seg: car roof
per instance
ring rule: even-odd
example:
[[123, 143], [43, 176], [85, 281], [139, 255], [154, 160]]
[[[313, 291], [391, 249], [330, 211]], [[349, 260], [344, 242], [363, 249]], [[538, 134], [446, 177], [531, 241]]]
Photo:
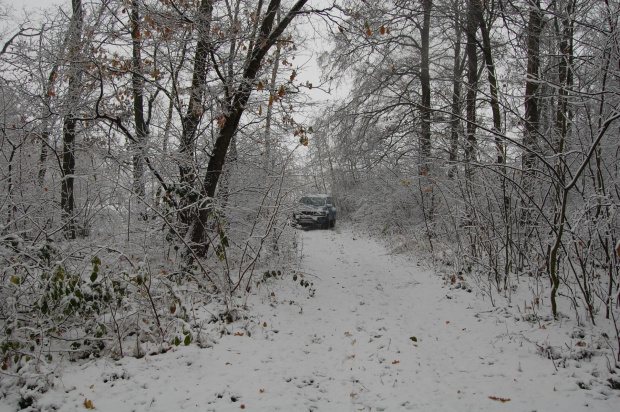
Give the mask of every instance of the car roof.
[[331, 197], [331, 194], [307, 194], [301, 197], [315, 197], [322, 198]]

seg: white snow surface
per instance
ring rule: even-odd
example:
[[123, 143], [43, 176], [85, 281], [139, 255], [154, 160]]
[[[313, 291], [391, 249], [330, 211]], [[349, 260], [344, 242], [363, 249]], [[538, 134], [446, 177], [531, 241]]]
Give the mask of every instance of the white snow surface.
[[[565, 360], [561, 366], [539, 352], [543, 341], [566, 351], [579, 340], [568, 337], [574, 329], [570, 322], [548, 324], [522, 321], [507, 307], [495, 307], [476, 290], [453, 289], [436, 273], [413, 260], [389, 253], [379, 241], [345, 228], [299, 232], [303, 277], [314, 284], [315, 296], [292, 280], [282, 279], [267, 282], [249, 296], [246, 318], [227, 325], [212, 324], [213, 345], [205, 349], [195, 345], [174, 347], [166, 353], [142, 358], [102, 359], [60, 365], [54, 387], [37, 398], [38, 408], [64, 411], [85, 410], [86, 399], [99, 411], [355, 411], [618, 411], [620, 391], [609, 388], [598, 376], [607, 370], [602, 355], [588, 360]], [[0, 411], [15, 410], [15, 398], [0, 399]], [[578, 381], [590, 389], [580, 389]]]

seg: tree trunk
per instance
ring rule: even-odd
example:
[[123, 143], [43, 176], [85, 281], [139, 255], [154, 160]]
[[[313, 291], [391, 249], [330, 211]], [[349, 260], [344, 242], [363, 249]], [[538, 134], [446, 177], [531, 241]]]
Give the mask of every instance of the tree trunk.
[[431, 152], [431, 101], [430, 68], [429, 54], [430, 44], [430, 19], [431, 21], [432, 0], [422, 0], [424, 14], [423, 21], [423, 25], [420, 31], [421, 37], [421, 62], [420, 71], [421, 91], [422, 93], [420, 106], [421, 118], [420, 151], [420, 173], [427, 173]]
[[203, 101], [205, 93], [206, 77], [209, 69], [207, 64], [209, 55], [211, 25], [213, 6], [212, 0], [202, 0], [197, 20], [198, 38], [195, 55], [189, 101], [187, 111], [182, 120], [182, 131], [179, 148], [180, 162], [179, 167], [181, 187], [181, 212], [179, 218], [182, 224], [189, 226], [196, 208], [189, 206], [198, 199], [194, 189], [196, 177], [194, 160], [196, 153], [196, 132], [203, 113]]
[[490, 102], [492, 111], [494, 136], [497, 153], [497, 164], [505, 164], [505, 152], [504, 145], [500, 137], [502, 132], [501, 113], [499, 102], [497, 81], [490, 37], [489, 28], [485, 20], [482, 8], [478, 7], [478, 17], [482, 41], [482, 49], [487, 71], [487, 75], [490, 89]]
[[[216, 140], [207, 168], [201, 189], [201, 197], [206, 200], [214, 198], [217, 186], [224, 164], [230, 143], [238, 128], [240, 120], [253, 89], [255, 79], [264, 57], [308, 0], [298, 0], [280, 23], [272, 30], [274, 21], [280, 5], [280, 0], [271, 0], [259, 31], [259, 40], [255, 44], [245, 66], [242, 80], [230, 98], [228, 104], [228, 110], [225, 114], [225, 119]], [[209, 216], [209, 207], [200, 207], [199, 211], [192, 219], [187, 236], [190, 246], [194, 248], [197, 256], [204, 256], [208, 248], [204, 238]], [[190, 263], [193, 259], [192, 251], [186, 251], [185, 255]]]
[[539, 0], [533, 0], [530, 4], [529, 21], [527, 31], [527, 75], [525, 91], [525, 132], [523, 142], [522, 169], [522, 173], [524, 196], [524, 207], [521, 216], [521, 224], [525, 225], [531, 220], [530, 211], [530, 200], [533, 195], [533, 186], [535, 163], [535, 155], [538, 138], [537, 134], [540, 120], [539, 105], [539, 95], [540, 43], [540, 39], [543, 23]]
[[459, 2], [454, 2], [454, 27], [455, 41], [454, 46], [452, 98], [451, 109], [450, 132], [449, 161], [451, 165], [447, 175], [451, 178], [454, 177], [455, 170], [458, 159], [459, 137], [459, 130], [461, 126], [461, 114], [462, 106], [461, 102], [462, 88], [462, 83], [461, 79], [463, 74], [464, 66], [461, 55], [462, 23], [458, 6]]
[[466, 129], [465, 164], [466, 179], [469, 183], [473, 177], [473, 163], [477, 157], [476, 150], [477, 143], [476, 134], [476, 99], [478, 83], [478, 72], [477, 41], [476, 34], [478, 27], [478, 19], [479, 13], [476, 9], [479, 7], [478, 0], [468, 0], [468, 4], [466, 30], [467, 38], [466, 51], [468, 63], [467, 88], [466, 101], [466, 118], [467, 122]]
[[142, 44], [141, 39], [141, 26], [138, 0], [132, 0], [131, 7], [131, 27], [132, 49], [132, 80], [135, 132], [135, 142], [131, 142], [132, 150], [133, 176], [133, 190], [136, 195], [143, 198], [145, 194], [144, 169], [144, 159], [147, 134], [147, 126], [144, 115], [144, 90], [143, 69], [141, 55]]
[[68, 93], [66, 101], [67, 105], [63, 125], [62, 175], [61, 194], [61, 206], [65, 236], [70, 239], [76, 239], [76, 232], [74, 210], [75, 203], [74, 194], [75, 152], [75, 145], [77, 118], [76, 114], [78, 101], [80, 96], [81, 72], [79, 58], [81, 47], [81, 40], [83, 20], [82, 0], [72, 0], [72, 6], [73, 14], [70, 22], [69, 47]]
[[52, 88], [57, 75], [58, 68], [58, 64], [55, 64], [49, 74], [48, 81], [43, 90], [43, 98], [44, 106], [42, 114], [42, 120], [40, 136], [41, 146], [39, 160], [38, 181], [40, 186], [44, 186], [45, 177], [47, 170], [47, 166], [46, 164], [48, 155], [50, 131], [50, 125], [52, 122], [52, 114], [50, 111]]
[[[265, 122], [265, 142], [264, 165], [266, 181], [266, 185], [268, 185], [267, 181], [273, 170], [271, 148], [272, 150], [271, 133], [271, 127], [273, 112], [273, 104], [268, 104]], [[277, 73], [279, 68], [280, 52], [280, 46], [276, 44], [276, 49], [269, 87], [270, 96], [274, 96], [277, 95], [276, 85]], [[271, 97], [268, 103], [272, 103]]]

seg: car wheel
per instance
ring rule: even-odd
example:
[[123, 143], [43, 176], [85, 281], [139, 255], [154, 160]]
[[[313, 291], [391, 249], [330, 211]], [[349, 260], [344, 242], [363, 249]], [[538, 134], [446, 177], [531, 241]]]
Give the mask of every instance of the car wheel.
[[331, 220], [330, 225], [331, 226], [329, 227], [334, 228], [336, 223], [336, 219], [335, 217]]

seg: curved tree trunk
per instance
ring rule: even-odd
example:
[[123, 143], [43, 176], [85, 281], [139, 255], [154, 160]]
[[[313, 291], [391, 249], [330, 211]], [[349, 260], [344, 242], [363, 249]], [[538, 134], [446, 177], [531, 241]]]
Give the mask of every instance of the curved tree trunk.
[[[223, 168], [230, 143], [238, 128], [241, 119], [254, 86], [254, 82], [264, 57], [308, 0], [298, 0], [278, 25], [273, 28], [276, 15], [280, 7], [280, 0], [271, 0], [268, 6], [258, 34], [260, 41], [256, 42], [246, 63], [242, 79], [229, 100], [225, 120], [217, 137], [201, 188], [201, 197], [206, 200], [214, 198], [219, 179]], [[188, 243], [195, 251], [184, 251], [189, 263], [193, 260], [194, 255], [205, 256], [208, 246], [204, 239], [209, 216], [209, 207], [201, 207], [197, 214], [193, 216], [187, 235]]]

